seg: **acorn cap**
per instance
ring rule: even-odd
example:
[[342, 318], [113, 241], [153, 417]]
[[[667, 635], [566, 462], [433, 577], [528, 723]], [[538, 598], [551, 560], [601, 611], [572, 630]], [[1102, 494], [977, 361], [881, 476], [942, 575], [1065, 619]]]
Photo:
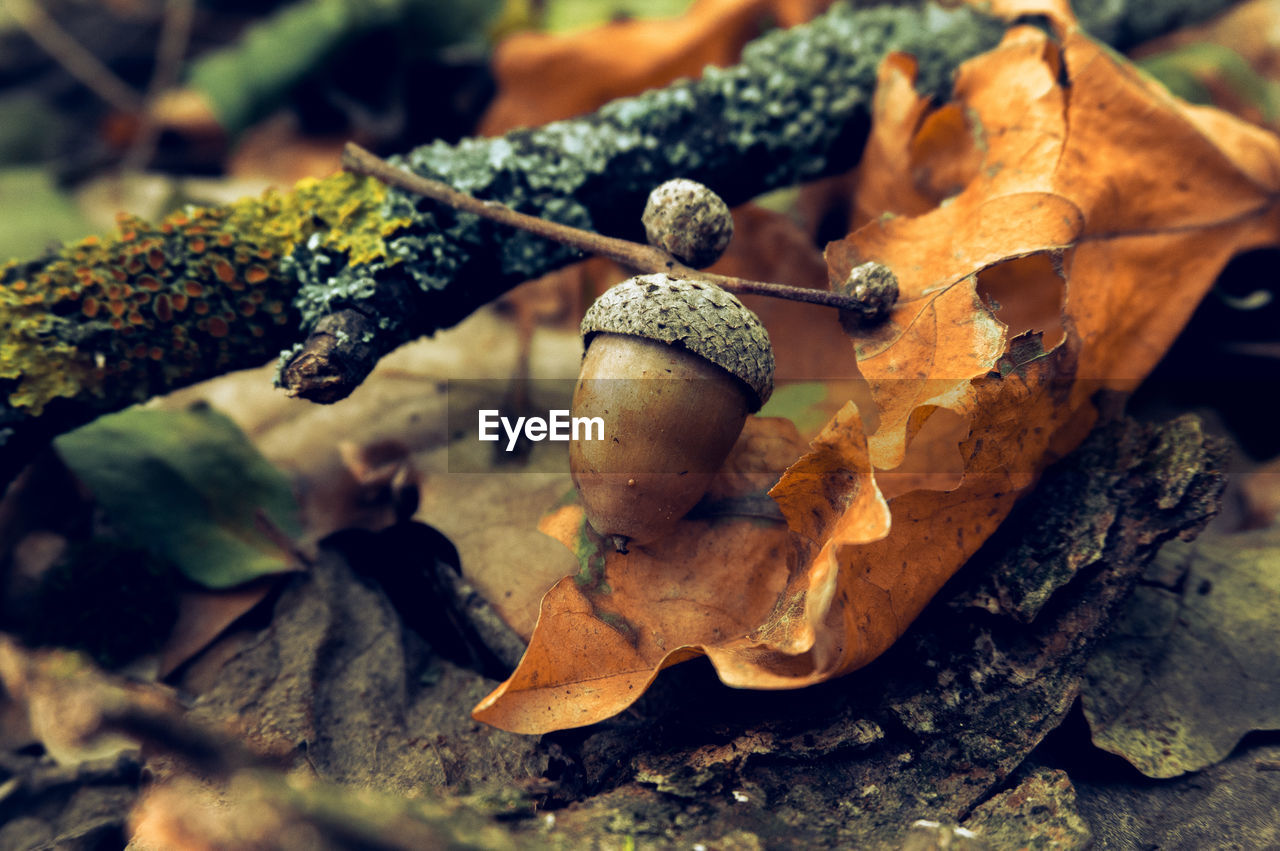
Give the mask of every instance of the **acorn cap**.
[[712, 265], [722, 256], [733, 236], [734, 226], [732, 215], [726, 203], [709, 187], [689, 179], [679, 178], [663, 182], [650, 193], [642, 215], [642, 221], [649, 244], [662, 248], [687, 265], [699, 269]]
[[767, 332], [756, 315], [731, 294], [712, 283], [676, 278], [664, 273], [633, 277], [609, 289], [592, 304], [583, 318], [580, 331], [586, 344], [595, 333], [613, 333], [637, 336], [685, 348], [739, 378], [754, 395], [750, 408], [754, 413], [769, 399], [773, 389], [774, 356]]

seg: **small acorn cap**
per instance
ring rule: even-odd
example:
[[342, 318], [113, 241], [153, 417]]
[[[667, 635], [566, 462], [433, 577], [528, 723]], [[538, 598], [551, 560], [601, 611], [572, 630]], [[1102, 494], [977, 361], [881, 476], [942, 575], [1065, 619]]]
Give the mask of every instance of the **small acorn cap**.
[[692, 268], [705, 268], [719, 259], [731, 241], [734, 231], [733, 219], [727, 205], [713, 190], [693, 180], [679, 178], [663, 182], [650, 193], [642, 217], [648, 243], [661, 248]]
[[684, 348], [736, 376], [749, 390], [749, 408], [753, 413], [761, 408], [773, 392], [774, 355], [767, 332], [757, 316], [730, 293], [711, 283], [674, 277], [663, 272], [633, 277], [609, 289], [593, 303], [582, 320], [581, 331], [585, 346], [596, 333], [611, 333], [637, 336]]
[[862, 326], [869, 326], [881, 321], [891, 313], [899, 298], [899, 285], [897, 277], [890, 268], [880, 263], [871, 261], [852, 268], [844, 283], [842, 291], [858, 300], [859, 306], [854, 311]]

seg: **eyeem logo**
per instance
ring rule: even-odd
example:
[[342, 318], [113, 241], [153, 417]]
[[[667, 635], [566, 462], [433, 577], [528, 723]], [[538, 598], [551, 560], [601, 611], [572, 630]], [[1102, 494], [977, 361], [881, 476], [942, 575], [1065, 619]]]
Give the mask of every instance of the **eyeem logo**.
[[513, 424], [511, 419], [501, 415], [497, 409], [480, 409], [478, 413], [478, 439], [483, 442], [496, 442], [500, 440], [498, 429], [500, 425], [507, 438], [506, 452], [513, 451], [521, 434], [531, 441], [538, 442], [545, 440], [565, 442], [572, 440], [604, 440], [604, 420], [600, 417], [571, 417], [568, 409], [549, 410], [547, 419], [540, 417], [516, 417]]

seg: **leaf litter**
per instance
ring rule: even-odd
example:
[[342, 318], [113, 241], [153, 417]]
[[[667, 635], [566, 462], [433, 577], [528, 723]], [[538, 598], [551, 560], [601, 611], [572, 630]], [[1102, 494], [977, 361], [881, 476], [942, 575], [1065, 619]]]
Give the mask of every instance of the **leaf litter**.
[[[944, 534], [931, 538], [922, 526], [939, 523], [942, 532], [959, 531], [964, 555], [979, 545], [1009, 509], [1003, 486], [1026, 487], [1041, 467], [1080, 438], [1092, 418], [1084, 385], [1100, 376], [1078, 371], [1086, 347], [1077, 330], [1090, 313], [1071, 303], [1080, 290], [1090, 290], [1071, 264], [1085, 254], [1085, 221], [1052, 226], [1034, 218], [1022, 254], [996, 249], [989, 258], [972, 258], [925, 281], [931, 273], [919, 269], [915, 305], [908, 300], [892, 335], [874, 353], [887, 367], [868, 383], [860, 378], [857, 358], [874, 350], [847, 350], [839, 332], [824, 334], [822, 346], [801, 347], [788, 334], [786, 351], [801, 353], [805, 363], [829, 364], [832, 371], [876, 392], [875, 401], [845, 407], [849, 389], [832, 381], [821, 384], [828, 396], [809, 407], [825, 407], [832, 418], [824, 429], [805, 428], [802, 438], [792, 423], [776, 420], [753, 423], [717, 485], [716, 498], [690, 518], [704, 534], [678, 534], [684, 541], [659, 555], [657, 569], [670, 579], [670, 562], [678, 560], [694, 584], [673, 594], [655, 594], [651, 584], [603, 562], [580, 523], [575, 526], [572, 507], [558, 509], [543, 522], [570, 546], [580, 573], [555, 585], [572, 584], [579, 622], [637, 666], [614, 683], [641, 691], [661, 667], [705, 651], [721, 668], [758, 685], [771, 676], [782, 686], [824, 680], [897, 636], [913, 616], [911, 609], [933, 592], [903, 593], [903, 584], [924, 577], [926, 586], [965, 560], [942, 552]], [[922, 202], [898, 216], [925, 218], [956, 203], [956, 188], [980, 185], [979, 168], [993, 166], [988, 135], [1001, 121], [970, 121], [982, 113], [946, 107], [933, 111], [916, 101], [877, 109], [878, 125], [888, 126], [880, 112], [902, 114], [901, 125], [923, 115], [921, 126], [900, 131], [914, 134], [910, 158], [887, 169], [879, 190], [911, 187]], [[729, 582], [743, 582], [752, 589], [774, 590], [773, 606], [757, 600], [745, 608], [762, 614], [749, 646], [722, 641], [722, 634], [753, 629], [738, 616], [708, 623], [704, 634], [690, 633], [680, 608], [717, 615], [705, 594], [720, 593]], [[556, 561], [549, 555], [506, 546], [505, 553], [522, 552], [526, 557], [500, 565], [500, 547], [469, 563], [487, 574], [489, 591], [513, 623], [521, 622], [520, 606], [537, 599], [537, 578], [511, 600], [511, 574]], [[963, 464], [962, 495], [984, 501], [989, 510], [970, 531], [956, 526], [972, 518], [963, 513], [945, 514], [950, 484], [919, 492], [920, 477], [894, 479], [918, 462], [928, 469], [936, 458], [952, 455]], [[1210, 259], [1172, 299], [1173, 283], [1165, 280], [1155, 301], [1176, 301], [1156, 323], [1167, 327], [1154, 337], [1172, 337], [1199, 296], [1192, 291], [1212, 280]], [[750, 526], [753, 541], [770, 542], [769, 561], [749, 552], [745, 571], [713, 571], [709, 578], [694, 572], [704, 564], [714, 567], [732, 537]], [[940, 383], [899, 392], [891, 382], [896, 347], [905, 342], [904, 349], [936, 347], [929, 366], [915, 381]], [[898, 251], [900, 240], [920, 239], [926, 247], [943, 236], [922, 227], [922, 236], [894, 230], [894, 218], [872, 221], [869, 227], [894, 231], [888, 236], [876, 231], [848, 241], [848, 256], [874, 246]], [[584, 714], [605, 717], [631, 703], [612, 694], [599, 695], [592, 680], [602, 679], [587, 666], [583, 681], [564, 680], [578, 689]], [[1274, 222], [1248, 230], [1247, 214], [1229, 228], [1223, 258], [1251, 242], [1274, 242]], [[657, 628], [644, 637], [618, 612], [615, 595], [628, 598], [651, 606]], [[1117, 63], [1078, 35], [1063, 48], [1068, 69], [1095, 61]], [[872, 575], [860, 558], [878, 544], [897, 556], [897, 576]], [[567, 708], [562, 704], [545, 713], [539, 706], [526, 708], [536, 730], [566, 726]], [[477, 540], [503, 524], [502, 493], [489, 498], [496, 510], [483, 515], [470, 537]], [[1200, 115], [1200, 124], [1225, 130], [1228, 148], [1244, 146], [1233, 123]], [[867, 611], [851, 587], [879, 594], [890, 613]], [[864, 166], [858, 198], [871, 197], [880, 177], [871, 167], [874, 157]], [[991, 209], [1045, 215], [1039, 204], [1004, 200]], [[1105, 299], [1107, 285], [1092, 281], [1093, 294], [1103, 293], [1106, 310], [1124, 312], [1126, 292]], [[1135, 342], [1134, 350], [1152, 362], [1160, 354], [1159, 340]], [[982, 441], [1013, 443], [1035, 431], [1029, 449], [981, 447]], [[909, 81], [910, 61], [898, 56], [885, 65]], [[1017, 409], [1029, 402], [1031, 428], [1011, 422]], [[961, 354], [971, 366], [950, 374], [948, 355]], [[452, 514], [458, 505], [445, 495], [431, 507]], [[1045, 44], [1038, 48], [1045, 67], [1052, 67], [1055, 49]], [[1255, 162], [1264, 174], [1274, 155], [1265, 149]], [[1140, 356], [1135, 368], [1120, 378], [1139, 377], [1148, 366]], [[837, 280], [842, 269], [838, 248], [832, 254], [832, 274]], [[544, 506], [552, 501], [554, 486], [533, 496]], [[786, 469], [772, 503], [763, 495]], [[1110, 363], [1128, 363], [1133, 352], [1112, 353]], [[553, 642], [558, 635], [540, 625], [542, 641]], [[866, 641], [862, 649], [850, 649], [849, 635]], [[909, 85], [899, 85], [898, 98], [914, 97]], [[598, 665], [602, 648], [597, 645], [587, 662]], [[1055, 442], [1043, 433], [1057, 427], [1064, 432]], [[912, 562], [917, 551], [927, 563], [921, 572]], [[1115, 265], [1131, 274], [1136, 263], [1129, 260]], [[963, 144], [956, 144], [956, 127], [967, 129]], [[299, 726], [302, 748], [308, 746], [308, 729]], [[1107, 266], [1102, 258], [1085, 256], [1094, 262], [1090, 269]], [[1190, 233], [1188, 243], [1206, 239], [1205, 233]], [[1097, 239], [1112, 240], [1125, 236], [1107, 232]], [[873, 424], [887, 416], [883, 435]], [[311, 438], [323, 443], [323, 426]], [[803, 438], [815, 438], [806, 455]], [[1194, 222], [1186, 231], [1212, 227]], [[749, 565], [766, 560], [758, 574]], [[897, 535], [903, 540], [897, 550], [890, 546]], [[675, 637], [689, 643], [670, 648]], [[676, 611], [657, 611], [670, 602]], [[997, 484], [976, 482], [985, 475]], [[1068, 232], [1066, 241], [1049, 238]], [[1078, 392], [1062, 393], [1063, 384]], [[641, 637], [649, 642], [641, 654]], [[283, 428], [276, 435], [287, 443]]]

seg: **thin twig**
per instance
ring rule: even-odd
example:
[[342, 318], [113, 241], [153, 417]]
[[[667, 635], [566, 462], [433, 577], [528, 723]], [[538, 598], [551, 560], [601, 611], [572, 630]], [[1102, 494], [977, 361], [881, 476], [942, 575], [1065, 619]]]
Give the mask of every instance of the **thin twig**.
[[120, 113], [139, 114], [144, 101], [135, 90], [120, 78], [96, 56], [79, 43], [37, 4], [31, 0], [0, 0], [4, 8], [27, 33], [35, 41], [69, 73]]
[[195, 0], [167, 0], [157, 47], [154, 69], [145, 94], [145, 107], [141, 113], [140, 124], [134, 139], [121, 163], [121, 172], [126, 174], [144, 169], [153, 157], [162, 129], [152, 109], [159, 96], [176, 85], [182, 69], [182, 63], [189, 45], [195, 10]]
[[461, 211], [474, 214], [503, 225], [515, 227], [591, 254], [605, 257], [631, 269], [645, 273], [666, 273], [713, 283], [732, 293], [768, 296], [858, 312], [865, 307], [862, 301], [846, 294], [726, 276], [688, 268], [662, 249], [588, 231], [518, 212], [498, 202], [481, 200], [460, 192], [442, 182], [429, 179], [397, 167], [356, 144], [348, 142], [344, 149], [342, 163], [345, 171], [372, 177], [394, 187], [426, 197]]

